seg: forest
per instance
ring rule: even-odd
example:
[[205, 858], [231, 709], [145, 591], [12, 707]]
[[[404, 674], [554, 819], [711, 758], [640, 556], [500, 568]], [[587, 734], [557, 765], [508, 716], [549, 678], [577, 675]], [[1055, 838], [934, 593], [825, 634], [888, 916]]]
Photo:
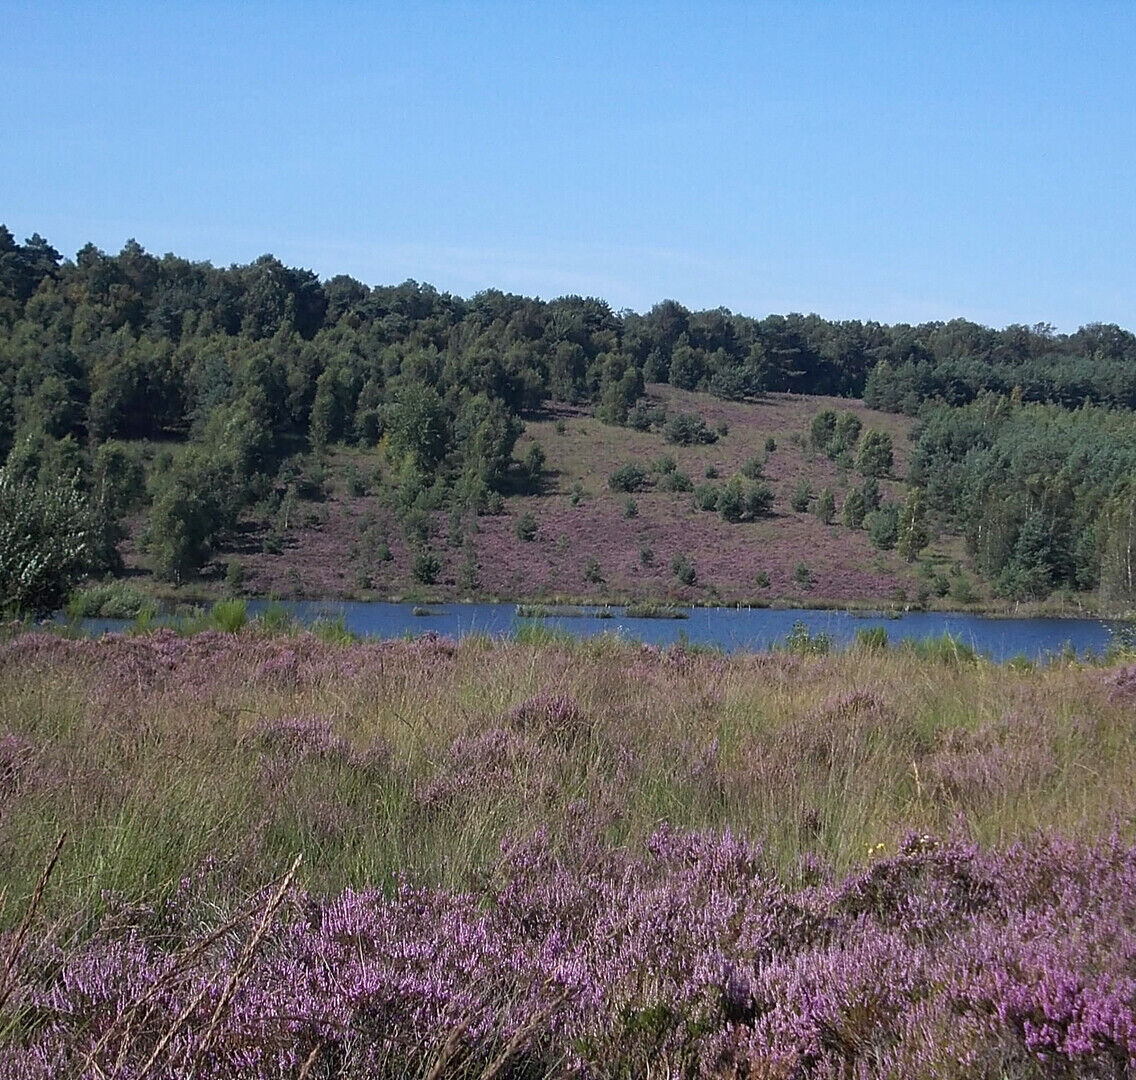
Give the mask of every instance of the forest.
[[[112, 256], [89, 244], [68, 260], [37, 233], [23, 243], [0, 225], [0, 529], [0, 589], [10, 606], [43, 610], [57, 605], [77, 578], [114, 571], [125, 516], [146, 514], [145, 542], [159, 574], [174, 583], [192, 579], [226, 530], [253, 504], [284, 504], [304, 487], [313, 461], [335, 444], [384, 448], [390, 497], [402, 515], [446, 509], [493, 514], [506, 496], [539, 483], [544, 460], [538, 444], [520, 459], [514, 452], [526, 421], [554, 402], [586, 407], [605, 423], [680, 433], [701, 438], [696, 418], [665, 417], [644, 398], [645, 386], [662, 383], [741, 402], [780, 392], [860, 398], [870, 407], [917, 417], [908, 499], [933, 529], [962, 533], [974, 567], [1001, 597], [1040, 598], [1058, 588], [1124, 602], [1133, 596], [1136, 335], [1117, 326], [1093, 324], [1066, 335], [1045, 324], [992, 329], [964, 320], [893, 326], [796, 314], [752, 318], [721, 309], [694, 312], [669, 299], [644, 314], [614, 310], [602, 300], [571, 295], [546, 301], [488, 289], [466, 300], [415, 282], [373, 288], [343, 274], [326, 280], [268, 255], [228, 268], [147, 252], [133, 240]], [[816, 449], [854, 459], [856, 444], [826, 447], [822, 431]], [[758, 491], [754, 512], [768, 509], [768, 492]]]

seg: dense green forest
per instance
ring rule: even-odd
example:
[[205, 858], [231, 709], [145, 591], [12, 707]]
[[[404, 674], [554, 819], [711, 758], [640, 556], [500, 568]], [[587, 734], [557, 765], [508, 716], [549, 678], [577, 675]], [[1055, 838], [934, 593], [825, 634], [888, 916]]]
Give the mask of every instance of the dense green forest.
[[[542, 464], [539, 448], [522, 462], [512, 456], [525, 416], [551, 400], [592, 406], [607, 423], [659, 427], [667, 420], [643, 401], [644, 384], [662, 382], [739, 401], [775, 391], [862, 397], [872, 406], [921, 418], [911, 477], [936, 527], [964, 531], [977, 568], [1007, 597], [1041, 596], [1058, 587], [1130, 597], [1136, 438], [1136, 336], [1116, 326], [1095, 324], [1064, 335], [1045, 325], [992, 329], [962, 320], [893, 326], [794, 314], [754, 319], [723, 310], [693, 311], [666, 300], [644, 314], [614, 311], [600, 299], [569, 296], [546, 301], [489, 290], [465, 300], [416, 282], [373, 288], [342, 274], [327, 280], [268, 256], [228, 268], [148, 253], [132, 240], [115, 256], [87, 244], [71, 261], [36, 234], [22, 245], [0, 225], [0, 511], [8, 519], [0, 572], [6, 594], [36, 607], [58, 602], [77, 565], [91, 572], [115, 569], [118, 522], [144, 507], [150, 523], [146, 538], [160, 573], [177, 582], [203, 564], [215, 539], [253, 500], [284, 499], [303, 486], [305, 462], [332, 443], [383, 444], [396, 465], [391, 496], [406, 513], [457, 505], [484, 513], [519, 486], [538, 482]], [[26, 537], [70, 521], [68, 573], [27, 569]], [[159, 446], [143, 469], [136, 441]]]

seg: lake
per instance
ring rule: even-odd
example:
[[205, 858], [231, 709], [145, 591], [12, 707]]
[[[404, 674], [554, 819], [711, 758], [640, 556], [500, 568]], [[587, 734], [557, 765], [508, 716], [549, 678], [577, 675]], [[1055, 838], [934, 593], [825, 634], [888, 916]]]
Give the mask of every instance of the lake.
[[[304, 625], [321, 618], [342, 616], [349, 631], [368, 637], [398, 637], [430, 631], [457, 638], [473, 633], [501, 636], [513, 634], [520, 626], [535, 624], [581, 637], [614, 634], [657, 645], [685, 642], [716, 646], [728, 651], [762, 651], [784, 641], [796, 622], [802, 622], [812, 634], [827, 633], [838, 648], [852, 643], [857, 630], [883, 626], [892, 642], [937, 637], [947, 633], [998, 661], [1021, 655], [1037, 660], [1071, 647], [1079, 654], [1101, 655], [1110, 644], [1112, 623], [1096, 619], [1050, 618], [1003, 618], [953, 613], [913, 612], [894, 617], [861, 615], [844, 611], [798, 609], [790, 610], [689, 607], [687, 620], [628, 618], [619, 607], [610, 608], [612, 618], [596, 617], [597, 609], [584, 609], [587, 614], [529, 619], [517, 618], [515, 604], [429, 604], [430, 616], [414, 615], [415, 605], [404, 603], [284, 601], [278, 603]], [[90, 630], [120, 629], [123, 623], [91, 619]], [[260, 614], [269, 604], [268, 600], [250, 600], [249, 615]]]

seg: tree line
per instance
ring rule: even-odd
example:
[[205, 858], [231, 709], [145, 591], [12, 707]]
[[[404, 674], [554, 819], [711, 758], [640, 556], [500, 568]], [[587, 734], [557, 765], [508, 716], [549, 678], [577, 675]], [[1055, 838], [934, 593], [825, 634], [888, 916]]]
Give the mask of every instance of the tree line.
[[[659, 428], [675, 443], [713, 438], [696, 417], [667, 417], [643, 399], [645, 384], [657, 381], [740, 400], [779, 390], [864, 398], [877, 408], [927, 415], [917, 463], [933, 514], [961, 519], [972, 487], [993, 504], [1017, 483], [1025, 491], [1004, 504], [1001, 538], [974, 537], [975, 557], [1001, 575], [1004, 551], [1026, 549], [1038, 513], [1047, 521], [1049, 551], [1074, 541], [1098, 556], [1075, 556], [1072, 569], [1053, 555], [1044, 573], [1024, 572], [1007, 589], [1040, 591], [1043, 582], [1081, 587], [1102, 575], [1102, 520], [1119, 521], [1116, 469], [1091, 478], [1096, 494], [1062, 501], [1002, 472], [985, 486], [958, 476], [981, 465], [959, 459], [944, 431], [963, 430], [997, 396], [1015, 395], [1017, 412], [1031, 405], [1069, 408], [1136, 408], [1136, 336], [1115, 326], [1093, 325], [1062, 335], [1045, 325], [995, 330], [962, 320], [908, 326], [792, 314], [752, 318], [721, 309], [694, 312], [668, 299], [644, 314], [615, 310], [597, 298], [568, 296], [545, 301], [490, 289], [465, 299], [417, 282], [374, 288], [343, 274], [326, 280], [268, 255], [230, 268], [149, 252], [131, 240], [115, 255], [88, 244], [68, 260], [38, 234], [21, 243], [0, 224], [0, 452], [9, 498], [33, 506], [53, 484], [60, 507], [85, 491], [92, 567], [114, 569], [117, 521], [143, 504], [149, 507], [149, 541], [159, 570], [174, 581], [204, 563], [216, 538], [253, 501], [285, 500], [305, 483], [301, 455], [341, 441], [386, 448], [395, 502], [406, 512], [458, 505], [480, 511], [541, 472], [540, 450], [523, 463], [512, 457], [524, 415], [551, 401], [589, 405], [607, 422]], [[161, 446], [144, 474], [130, 443], [144, 439]]]

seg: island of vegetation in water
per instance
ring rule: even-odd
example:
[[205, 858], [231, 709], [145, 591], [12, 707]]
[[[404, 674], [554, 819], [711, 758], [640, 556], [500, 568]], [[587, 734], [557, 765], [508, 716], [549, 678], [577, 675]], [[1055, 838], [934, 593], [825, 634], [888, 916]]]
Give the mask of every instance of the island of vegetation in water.
[[[581, 605], [714, 604], [1116, 611], [1132, 604], [1136, 517], [1136, 337], [1117, 326], [1093, 324], [1063, 335], [1044, 325], [995, 330], [962, 320], [907, 326], [793, 315], [755, 318], [661, 302], [645, 314], [615, 313], [602, 300], [569, 296], [545, 302], [490, 290], [465, 300], [416, 283], [374, 288], [342, 275], [325, 280], [269, 257], [229, 268], [148, 253], [132, 241], [114, 256], [88, 245], [68, 260], [37, 235], [21, 243], [0, 226], [0, 601], [11, 612], [50, 610], [70, 601], [90, 613], [122, 610], [109, 579], [122, 576], [132, 594], [179, 599], [234, 594], [329, 598], [402, 598], [421, 605], [466, 598], [544, 603], [553, 596]], [[84, 580], [96, 582], [96, 593], [75, 597]]]

